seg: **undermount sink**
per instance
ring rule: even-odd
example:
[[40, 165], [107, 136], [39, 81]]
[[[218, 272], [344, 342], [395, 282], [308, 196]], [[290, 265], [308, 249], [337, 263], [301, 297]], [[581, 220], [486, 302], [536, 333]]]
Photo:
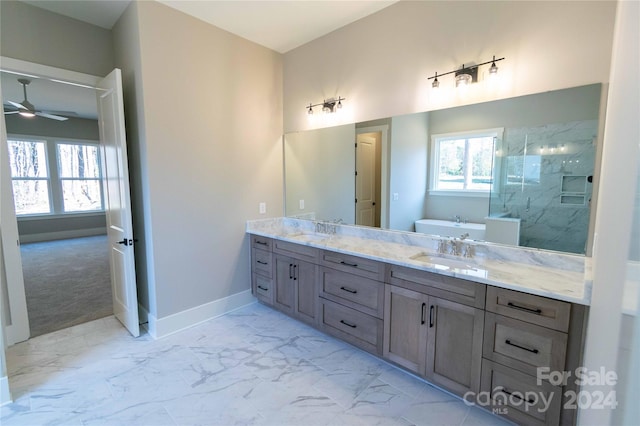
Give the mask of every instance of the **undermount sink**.
[[410, 257], [410, 259], [428, 264], [434, 268], [443, 270], [454, 269], [475, 270], [479, 269], [473, 263], [463, 259], [453, 259], [423, 252], [422, 252]]
[[329, 239], [331, 235], [326, 234], [322, 234], [310, 232], [296, 232], [298, 233], [287, 234], [286, 237], [292, 239], [300, 241], [309, 242], [320, 242]]

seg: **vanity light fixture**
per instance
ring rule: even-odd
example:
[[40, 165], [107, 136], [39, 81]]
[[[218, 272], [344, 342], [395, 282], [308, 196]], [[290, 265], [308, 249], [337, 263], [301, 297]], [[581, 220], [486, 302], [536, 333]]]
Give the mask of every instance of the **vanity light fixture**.
[[342, 100], [345, 100], [345, 98], [340, 97], [336, 98], [330, 98], [326, 99], [321, 103], [314, 104], [310, 103], [306, 108], [309, 115], [311, 115], [314, 113], [313, 108], [317, 106], [322, 106], [322, 111], [326, 113], [331, 113], [336, 112], [336, 110], [342, 108]]
[[465, 66], [464, 63], [460, 69], [455, 70], [441, 74], [435, 73], [434, 77], [428, 77], [428, 80], [433, 79], [432, 86], [434, 89], [438, 88], [440, 83], [438, 78], [449, 74], [454, 74], [455, 76], [456, 87], [463, 87], [478, 81], [478, 68], [481, 66], [491, 64], [489, 71], [490, 76], [494, 76], [497, 75], [498, 69], [496, 62], [506, 59], [504, 57], [500, 58], [496, 58], [494, 55], [492, 60], [475, 65]]

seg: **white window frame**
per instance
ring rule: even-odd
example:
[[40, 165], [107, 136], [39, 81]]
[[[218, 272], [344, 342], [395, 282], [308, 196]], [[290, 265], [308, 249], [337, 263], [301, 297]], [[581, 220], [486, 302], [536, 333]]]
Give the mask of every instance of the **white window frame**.
[[429, 195], [446, 196], [480, 197], [489, 198], [491, 190], [489, 189], [484, 190], [478, 189], [449, 189], [443, 190], [436, 187], [439, 177], [439, 161], [440, 157], [439, 153], [440, 142], [450, 140], [489, 137], [495, 138], [494, 149], [494, 158], [492, 174], [495, 176], [496, 161], [495, 160], [495, 152], [499, 147], [503, 136], [504, 128], [493, 128], [459, 132], [436, 134], [431, 135], [431, 157], [430, 162], [431, 172], [429, 175], [430, 180], [429, 185]]
[[[16, 215], [20, 221], [25, 220], [47, 218], [77, 216], [88, 216], [105, 213], [105, 207], [102, 169], [103, 153], [99, 141], [83, 139], [54, 137], [46, 137], [30, 135], [8, 134], [7, 141], [14, 141], [45, 142], [45, 148], [48, 177], [48, 184], [50, 213], [45, 213], [23, 214]], [[75, 180], [71, 178], [61, 179], [59, 174], [58, 153], [57, 147], [59, 144], [74, 145], [93, 145], [98, 148], [99, 156], [98, 156], [100, 176], [98, 179], [100, 183], [101, 199], [102, 209], [98, 210], [65, 212], [62, 190], [62, 180]]]

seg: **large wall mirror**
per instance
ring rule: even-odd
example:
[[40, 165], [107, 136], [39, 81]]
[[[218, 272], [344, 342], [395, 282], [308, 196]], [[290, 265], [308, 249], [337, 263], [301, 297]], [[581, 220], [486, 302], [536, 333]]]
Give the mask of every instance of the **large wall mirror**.
[[[284, 139], [285, 167], [285, 215], [404, 231], [416, 231], [416, 224], [426, 219], [455, 223], [481, 224], [487, 231], [485, 241], [580, 254], [585, 254], [588, 238], [594, 173], [596, 168], [602, 84], [578, 87], [441, 110], [397, 116], [366, 122], [285, 134]], [[454, 236], [456, 231], [452, 233], [425, 231], [419, 226], [418, 231]], [[516, 226], [515, 240], [505, 235]]]

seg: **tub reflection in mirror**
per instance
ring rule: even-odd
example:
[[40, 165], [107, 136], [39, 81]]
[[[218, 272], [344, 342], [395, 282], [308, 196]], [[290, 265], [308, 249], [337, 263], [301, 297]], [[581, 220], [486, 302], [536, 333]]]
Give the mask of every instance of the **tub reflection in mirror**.
[[[404, 231], [415, 231], [415, 222], [422, 219], [432, 219], [487, 224], [489, 235], [498, 235], [497, 242], [575, 253], [584, 254], [589, 240], [590, 212], [595, 202], [592, 191], [597, 168], [601, 83], [585, 86], [442, 110], [410, 114], [322, 129], [285, 134], [284, 139], [285, 171], [285, 215], [339, 221], [348, 224], [364, 225]], [[493, 144], [493, 153], [488, 163], [491, 176], [480, 179], [488, 182], [490, 190], [470, 192], [438, 189], [433, 183], [439, 177], [432, 172], [444, 170], [434, 166], [433, 136], [488, 130], [501, 129]], [[450, 170], [453, 182], [460, 177]]]

